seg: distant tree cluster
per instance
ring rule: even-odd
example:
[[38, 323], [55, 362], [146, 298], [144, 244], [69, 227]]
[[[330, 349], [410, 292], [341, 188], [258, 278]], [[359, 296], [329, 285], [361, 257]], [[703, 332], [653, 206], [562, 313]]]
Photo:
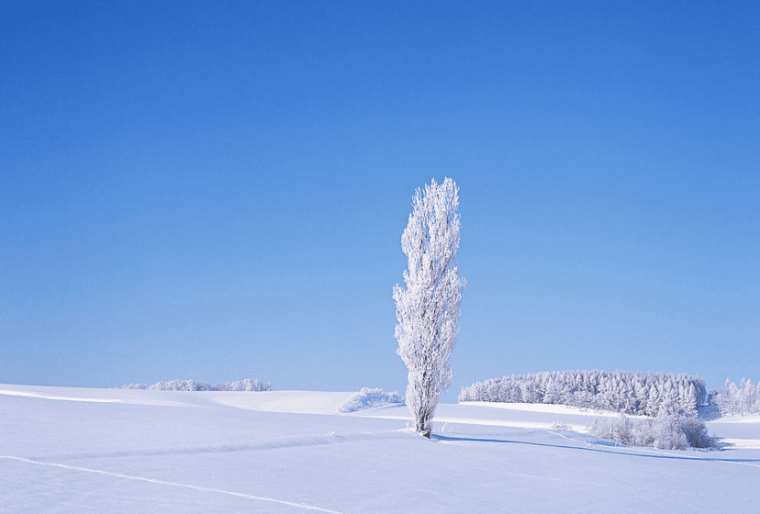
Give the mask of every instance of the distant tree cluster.
[[664, 408], [666, 412], [697, 416], [698, 408], [706, 402], [705, 382], [701, 377], [650, 372], [558, 371], [490, 379], [464, 388], [459, 395], [459, 402], [474, 401], [558, 404], [578, 407], [611, 411], [634, 415], [656, 416]]
[[260, 382], [255, 379], [246, 379], [239, 381], [211, 386], [206, 383], [189, 380], [178, 380], [180, 379], [166, 382], [158, 382], [152, 385], [140, 384], [130, 384], [122, 386], [123, 389], [173, 390], [174, 391], [269, 391], [273, 390], [271, 383]]
[[391, 404], [402, 404], [405, 402], [404, 397], [395, 392], [385, 392], [380, 388], [363, 388], [358, 392], [351, 396], [340, 408], [340, 412], [347, 413], [374, 407]]
[[760, 382], [756, 387], [749, 378], [748, 380], [743, 378], [738, 385], [727, 379], [724, 388], [711, 392], [708, 399], [709, 403], [715, 406], [721, 416], [736, 415], [743, 415], [756, 413], [760, 413]]
[[630, 446], [650, 447], [667, 450], [685, 450], [691, 447], [698, 448], [713, 448], [717, 445], [715, 439], [709, 436], [704, 422], [693, 417], [679, 414], [668, 413], [664, 410], [653, 419], [632, 420], [621, 414], [617, 419], [599, 419], [594, 422], [590, 430], [590, 435], [610, 440], [623, 445]]

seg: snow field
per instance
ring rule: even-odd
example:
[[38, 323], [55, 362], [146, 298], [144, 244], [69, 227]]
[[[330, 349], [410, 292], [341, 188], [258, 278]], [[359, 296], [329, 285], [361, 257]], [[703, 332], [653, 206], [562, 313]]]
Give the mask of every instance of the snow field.
[[580, 433], [547, 429], [553, 422], [584, 426], [594, 419], [587, 412], [526, 410], [519, 407], [441, 404], [435, 421], [433, 440], [427, 440], [405, 428], [411, 417], [405, 406], [387, 406], [341, 415], [336, 410], [353, 394], [284, 391], [263, 393], [191, 392], [49, 388], [1, 385], [0, 391], [31, 395], [0, 394], [0, 512], [26, 513], [111, 512], [117, 513], [316, 512], [370, 513], [389, 512], [596, 512], [754, 512], [760, 496], [756, 485], [760, 475], [760, 422], [708, 422], [709, 431], [737, 443], [720, 451], [671, 451], [621, 447]]

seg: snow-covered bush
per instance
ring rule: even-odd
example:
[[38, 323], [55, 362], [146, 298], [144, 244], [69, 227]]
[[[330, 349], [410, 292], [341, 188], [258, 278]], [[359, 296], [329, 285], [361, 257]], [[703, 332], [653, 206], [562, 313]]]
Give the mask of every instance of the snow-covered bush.
[[717, 444], [716, 438], [709, 436], [704, 422], [693, 417], [680, 415], [679, 418], [680, 427], [683, 431], [687, 439], [689, 446], [696, 448], [714, 448]]
[[374, 407], [390, 404], [400, 404], [404, 403], [404, 398], [396, 392], [385, 393], [382, 388], [363, 388], [358, 392], [351, 396], [340, 408], [340, 412], [347, 413]]
[[455, 259], [460, 240], [460, 217], [458, 213], [458, 189], [452, 179], [446, 178], [440, 186], [433, 180], [423, 191], [417, 189], [413, 198], [413, 209], [401, 239], [402, 250], [408, 259], [408, 268], [403, 274], [406, 288], [396, 285], [393, 290], [398, 323], [395, 330], [395, 336], [399, 344], [397, 352], [408, 369], [408, 385], [406, 393], [406, 402], [415, 420], [415, 430], [423, 436], [430, 437], [432, 420], [441, 394], [448, 390], [452, 375], [448, 361], [455, 345], [459, 327], [460, 303], [465, 280], [458, 276], [458, 265]]
[[711, 392], [709, 396], [709, 403], [715, 406], [721, 416], [736, 415], [742, 415], [760, 413], [760, 383], [755, 387], [751, 380], [742, 378], [738, 386], [727, 378], [724, 388]]
[[178, 379], [166, 382], [159, 382], [147, 388], [149, 389], [160, 390], [185, 391], [210, 391], [213, 389], [209, 384], [201, 382], [196, 382], [192, 380], [182, 380]]
[[656, 416], [664, 406], [671, 412], [696, 416], [699, 407], [706, 402], [705, 381], [699, 377], [648, 372], [558, 371], [507, 377], [476, 383], [463, 389], [459, 396], [459, 402], [472, 401], [560, 404], [585, 408], [622, 412], [626, 414]]
[[122, 386], [123, 389], [173, 390], [176, 391], [270, 391], [273, 389], [271, 383], [264, 383], [257, 380], [247, 379], [230, 383], [221, 384], [217, 384], [213, 387], [206, 383], [189, 380], [180, 380], [179, 379], [166, 382], [158, 382], [152, 385], [140, 384], [130, 384]]
[[272, 384], [268, 383], [260, 382], [256, 379], [245, 379], [240, 381], [236, 381], [231, 383], [220, 384], [216, 384], [213, 388], [214, 391], [243, 391], [248, 392], [271, 391], [273, 390]]
[[715, 448], [715, 439], [709, 436], [704, 422], [693, 417], [676, 414], [670, 414], [664, 411], [654, 419], [633, 420], [622, 414], [617, 419], [600, 419], [595, 421], [590, 429], [590, 434], [596, 437], [610, 440], [623, 445], [632, 446], [650, 447], [668, 450], [685, 450], [691, 447], [696, 448]]

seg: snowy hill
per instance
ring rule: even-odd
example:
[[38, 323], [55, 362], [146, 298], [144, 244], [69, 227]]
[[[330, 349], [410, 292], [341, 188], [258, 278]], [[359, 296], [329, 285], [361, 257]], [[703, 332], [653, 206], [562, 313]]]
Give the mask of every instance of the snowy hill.
[[[760, 419], [756, 416], [708, 422], [710, 433], [723, 437], [721, 451], [673, 451], [620, 447], [585, 434], [585, 427], [597, 418], [611, 415], [568, 407], [493, 403], [441, 404], [430, 441], [406, 429], [410, 416], [404, 405], [383, 406], [346, 414], [338, 410], [354, 394], [289, 391], [243, 393], [64, 388], [0, 385], [0, 512], [27, 513], [127, 513], [332, 512], [355, 513], [406, 512], [644, 512], [755, 512], [760, 498]], [[551, 429], [556, 422], [573, 427], [574, 432]]]

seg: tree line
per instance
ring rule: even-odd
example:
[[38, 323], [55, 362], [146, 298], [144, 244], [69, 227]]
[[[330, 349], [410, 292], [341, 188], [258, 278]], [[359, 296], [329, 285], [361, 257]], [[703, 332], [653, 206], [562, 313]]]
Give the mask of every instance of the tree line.
[[256, 379], [246, 379], [229, 383], [212, 385], [202, 382], [198, 382], [191, 380], [184, 380], [178, 379], [165, 382], [158, 382], [152, 385], [142, 384], [128, 384], [121, 387], [123, 389], [171, 390], [176, 391], [273, 391], [271, 383], [260, 382]]
[[476, 383], [464, 388], [459, 395], [459, 402], [474, 401], [557, 404], [593, 409], [613, 411], [633, 415], [657, 416], [662, 410], [668, 413], [679, 413], [696, 417], [699, 407], [706, 403], [707, 397], [704, 380], [699, 377], [682, 374], [667, 374], [659, 372], [594, 371], [567, 371], [545, 372], [492, 379]]

